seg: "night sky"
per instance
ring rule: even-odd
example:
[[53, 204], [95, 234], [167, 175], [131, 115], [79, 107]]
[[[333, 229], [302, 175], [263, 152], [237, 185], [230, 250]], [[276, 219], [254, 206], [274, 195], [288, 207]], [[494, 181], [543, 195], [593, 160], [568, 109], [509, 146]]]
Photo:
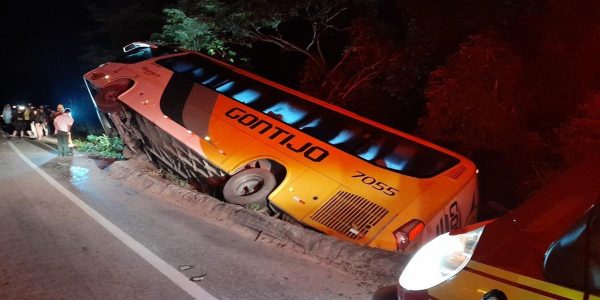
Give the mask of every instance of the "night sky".
[[80, 49], [82, 32], [91, 27], [92, 23], [84, 8], [84, 1], [44, 1], [40, 2], [14, 1], [2, 1], [2, 33], [4, 65], [2, 77], [2, 88], [0, 98], [0, 102], [15, 104], [27, 103], [55, 105], [60, 102], [73, 106], [86, 106], [91, 105], [90, 100], [82, 80], [82, 76], [85, 71], [77, 59]]

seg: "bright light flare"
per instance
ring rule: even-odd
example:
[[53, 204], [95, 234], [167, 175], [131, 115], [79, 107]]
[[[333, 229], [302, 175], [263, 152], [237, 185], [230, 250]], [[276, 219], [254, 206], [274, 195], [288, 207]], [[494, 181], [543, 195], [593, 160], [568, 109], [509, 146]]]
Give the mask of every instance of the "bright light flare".
[[407, 290], [422, 290], [430, 288], [441, 283], [455, 275], [463, 269], [471, 258], [481, 235], [483, 231], [484, 227], [480, 227], [472, 231], [461, 234], [451, 235], [446, 233], [437, 237], [420, 248], [409, 262], [399, 278], [399, 282], [402, 287]]

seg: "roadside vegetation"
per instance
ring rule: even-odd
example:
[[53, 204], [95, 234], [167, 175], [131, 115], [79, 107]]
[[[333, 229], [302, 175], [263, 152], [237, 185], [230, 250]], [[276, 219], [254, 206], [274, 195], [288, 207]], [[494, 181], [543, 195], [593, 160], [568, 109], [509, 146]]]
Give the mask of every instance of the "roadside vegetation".
[[123, 155], [124, 145], [122, 141], [118, 136], [110, 137], [104, 134], [100, 135], [89, 135], [84, 139], [76, 139], [73, 141], [75, 145], [79, 151], [86, 152], [99, 155], [99, 156], [108, 158], [123, 159]]

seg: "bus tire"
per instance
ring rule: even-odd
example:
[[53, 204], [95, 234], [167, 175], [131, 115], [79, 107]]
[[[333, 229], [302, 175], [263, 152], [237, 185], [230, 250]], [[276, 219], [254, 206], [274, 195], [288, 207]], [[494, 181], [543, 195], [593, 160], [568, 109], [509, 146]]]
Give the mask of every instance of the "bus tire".
[[125, 79], [121, 79], [114, 82], [99, 90], [97, 94], [94, 97], [97, 106], [100, 111], [106, 113], [113, 113], [117, 112], [121, 110], [121, 104], [117, 97], [120, 95], [131, 87], [133, 83], [131, 80]]
[[223, 196], [226, 201], [235, 204], [240, 205], [259, 204], [261, 207], [266, 205], [267, 196], [272, 192], [276, 185], [276, 180], [274, 175], [268, 170], [257, 168], [252, 168], [243, 170], [233, 175], [225, 184], [223, 190]]

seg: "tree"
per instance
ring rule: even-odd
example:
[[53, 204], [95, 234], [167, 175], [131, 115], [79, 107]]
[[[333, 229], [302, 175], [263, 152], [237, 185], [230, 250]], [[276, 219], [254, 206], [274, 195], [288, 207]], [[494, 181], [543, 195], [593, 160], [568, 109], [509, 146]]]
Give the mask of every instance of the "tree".
[[153, 33], [152, 39], [159, 43], [176, 43], [187, 49], [208, 53], [210, 55], [215, 55], [221, 58], [233, 62], [237, 54], [226, 45], [224, 40], [214, 33], [218, 30], [215, 22], [202, 22], [196, 18], [187, 16], [183, 11], [173, 8], [169, 8], [162, 10], [166, 17], [166, 23], [162, 28], [162, 33]]
[[600, 92], [595, 92], [588, 95], [586, 101], [579, 105], [577, 110], [574, 116], [560, 127], [556, 131], [561, 147], [561, 153], [567, 162], [574, 163], [592, 155], [600, 156]]
[[447, 64], [431, 73], [426, 93], [427, 101], [427, 115], [420, 120], [421, 131], [427, 138], [443, 143], [466, 155], [470, 155], [479, 150], [509, 152], [522, 144], [527, 135], [517, 119], [515, 102], [518, 96], [518, 84], [522, 70], [520, 60], [509, 44], [493, 34], [478, 34], [470, 37], [469, 41], [462, 44], [459, 51], [450, 57]]
[[546, 0], [544, 8], [539, 13], [528, 18], [514, 31], [515, 40], [514, 44], [522, 54], [526, 72], [522, 88], [523, 94], [521, 102], [521, 116], [530, 130], [550, 132], [568, 119], [575, 111], [578, 105], [587, 98], [590, 92], [600, 90], [600, 61], [597, 56], [600, 51], [600, 2], [593, 0], [568, 1], [562, 0]]
[[355, 92], [361, 89], [371, 91], [373, 80], [385, 73], [391, 71], [389, 67], [402, 59], [404, 53], [387, 34], [385, 28], [377, 27], [377, 22], [370, 18], [358, 18], [353, 20], [348, 29], [348, 44], [342, 52], [342, 54], [333, 67], [326, 70], [315, 70], [310, 68], [317, 66], [316, 64], [308, 64], [304, 72], [303, 86], [321, 98], [331, 103], [348, 107], [353, 103], [361, 101], [361, 94]]
[[446, 146], [472, 159], [481, 171], [480, 183], [482, 210], [482, 216], [495, 217], [497, 213], [488, 211], [491, 203], [508, 208], [515, 207], [532, 188], [537, 188], [540, 184], [532, 167], [532, 153], [539, 148], [535, 136], [525, 130], [518, 117], [518, 100], [521, 75], [523, 71], [520, 58], [510, 45], [496, 34], [487, 33], [471, 36], [468, 42], [463, 43], [455, 54], [450, 56], [446, 65], [437, 69], [430, 74], [426, 95], [427, 99], [427, 115], [420, 119], [420, 132], [428, 139]]
[[[332, 30], [337, 30], [334, 22], [341, 13], [346, 10], [345, 1], [320, 1], [310, 2], [282, 1], [270, 2], [262, 0], [241, 1], [198, 0], [196, 1], [180, 1], [178, 7], [164, 10], [167, 22], [163, 27], [161, 32], [154, 35], [158, 40], [179, 43], [185, 48], [204, 52], [226, 58], [228, 50], [234, 45], [242, 45], [251, 46], [258, 41], [276, 45], [285, 51], [295, 52], [304, 56], [309, 60], [322, 67], [327, 63], [321, 48], [323, 36]], [[292, 28], [293, 34], [287, 32], [286, 23], [295, 23], [296, 28]]]
[[177, 9], [164, 9], [167, 20], [160, 33], [154, 35], [155, 40], [172, 43], [179, 43], [184, 48], [200, 51], [232, 61], [237, 53], [231, 49], [241, 45], [252, 47], [258, 43], [274, 45], [283, 51], [304, 57], [306, 62], [301, 74], [304, 91], [336, 104], [345, 105], [352, 101], [350, 95], [360, 88], [365, 86], [401, 55], [394, 49], [390, 38], [383, 35], [375, 29], [377, 23], [376, 19], [366, 17], [350, 20], [350, 13], [355, 14], [361, 1], [334, 0], [326, 1], [284, 1], [268, 2], [263, 0], [241, 1], [198, 0], [180, 2]]

